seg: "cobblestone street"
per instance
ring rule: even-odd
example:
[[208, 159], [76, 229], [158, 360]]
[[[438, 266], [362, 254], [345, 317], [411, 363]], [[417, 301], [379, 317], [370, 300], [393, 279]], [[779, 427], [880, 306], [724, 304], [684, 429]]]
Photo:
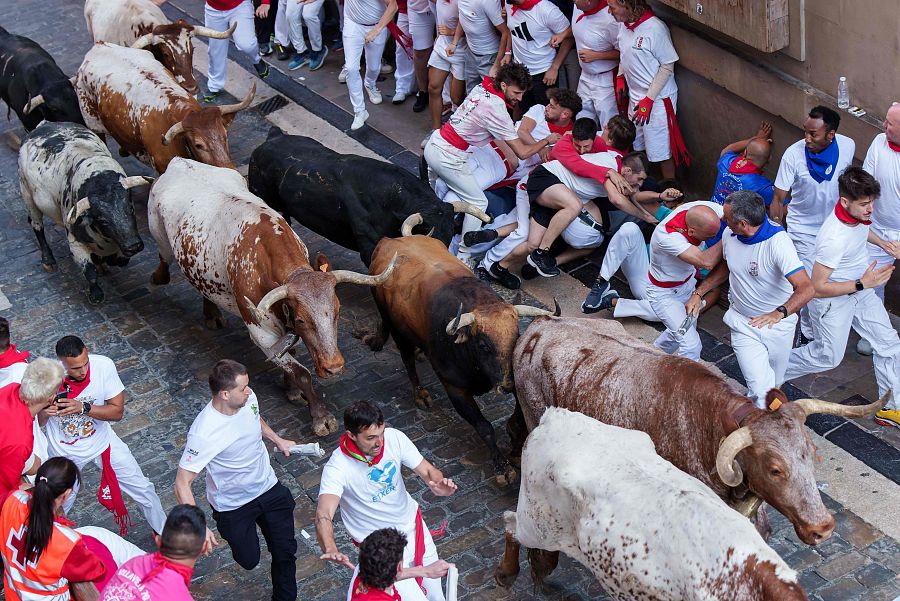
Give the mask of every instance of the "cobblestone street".
[[[68, 333], [82, 337], [92, 352], [112, 357], [127, 388], [125, 418], [114, 427], [155, 485], [165, 510], [176, 504], [172, 485], [190, 423], [210, 398], [206, 382], [211, 365], [225, 357], [246, 363], [265, 418], [276, 433], [299, 442], [320, 442], [329, 453], [336, 447], [340, 432], [320, 440], [312, 433], [307, 407], [286, 401], [280, 373], [252, 343], [240, 319], [228, 315], [226, 328], [215, 331], [204, 328], [200, 296], [174, 268], [170, 285], [158, 287], [148, 283], [157, 263], [156, 246], [147, 228], [146, 190], [133, 194], [144, 248], [126, 268], [112, 268], [100, 281], [107, 298], [101, 305], [88, 304], [84, 279], [74, 266], [62, 229], [48, 224], [47, 238], [58, 261], [58, 272], [46, 274], [20, 198], [15, 151], [0, 143], [0, 314], [10, 319], [13, 343], [37, 356], [52, 356], [55, 340]], [[343, 284], [340, 288], [339, 344], [347, 363], [342, 375], [314, 383], [339, 423], [344, 407], [363, 398], [380, 404], [390, 425], [407, 433], [426, 457], [460, 485], [457, 495], [437, 499], [413, 474], [407, 474], [406, 485], [422, 506], [424, 521], [434, 528], [447, 521], [446, 535], [436, 541], [440, 556], [459, 566], [460, 598], [473, 601], [512, 599], [577, 600], [608, 599], [589, 571], [565, 556], [542, 592], [533, 589], [524, 552], [522, 571], [512, 590], [496, 587], [492, 574], [503, 551], [503, 511], [516, 508], [517, 490], [495, 484], [487, 452], [473, 430], [455, 412], [427, 363], [418, 363], [423, 382], [436, 401], [431, 410], [416, 409], [398, 352], [392, 342], [375, 354], [353, 335], [366, 330], [378, 315], [369, 288]], [[900, 542], [831, 496], [826, 484], [821, 495], [838, 521], [833, 538], [814, 548], [799, 541], [788, 521], [769, 507], [774, 534], [768, 542], [801, 576], [801, 584], [815, 601], [890, 601], [900, 597]], [[326, 459], [272, 456], [275, 472], [296, 498], [299, 600], [345, 600], [350, 573], [345, 568], [321, 561], [313, 523], [320, 473]], [[0, 22], [7, 30], [37, 40], [71, 76], [90, 46], [80, 1], [57, 0], [25, 4], [5, 0], [0, 3]], [[248, 572], [236, 565], [225, 543], [197, 563], [191, 590], [197, 600], [269, 599], [271, 592], [267, 552], [258, 568]], [[264, 104], [275, 92], [262, 91], [249, 110], [239, 113], [228, 133], [233, 160], [245, 168], [251, 151], [264, 140], [271, 123], [290, 123], [300, 97], [309, 101], [316, 94], [273, 68], [269, 83], [287, 104], [272, 112]], [[865, 437], [872, 449], [854, 455], [854, 487], [877, 500], [884, 512], [898, 512], [900, 471], [894, 434]], [[415, 169], [418, 150], [397, 143], [389, 130], [347, 137], [334, 122], [350, 119], [337, 105], [324, 102], [320, 138], [327, 145], [343, 144]], [[92, 498], [99, 483], [99, 470], [89, 466], [73, 519], [80, 524], [114, 528], [112, 516]], [[829, 446], [821, 451], [824, 465], [853, 443], [840, 442], [846, 427], [867, 435], [867, 426], [818, 415], [807, 423]], [[335, 269], [365, 270], [357, 255], [295, 225], [311, 252], [327, 254]], [[502, 449], [510, 448], [504, 425], [514, 406], [513, 396], [488, 395], [479, 398], [485, 414], [495, 427]], [[704, 333], [704, 358], [717, 364], [729, 376], [739, 375], [735, 358], [716, 331]], [[126, 503], [136, 523], [127, 538], [145, 550], [153, 549], [152, 533], [137, 506], [126, 497]], [[202, 1], [174, 1], [165, 10], [173, 19], [180, 12], [202, 20]], [[231, 62], [229, 78], [248, 86], [252, 76], [243, 66]], [[354, 547], [337, 519], [335, 530], [341, 550], [355, 558]], [[14, 114], [9, 121], [0, 121], [0, 135], [24, 134]], [[129, 175], [153, 173], [132, 158], [121, 159]], [[193, 490], [202, 508], [211, 516], [201, 478]], [[335, 53], [323, 71], [334, 71], [343, 56]], [[311, 366], [305, 347], [299, 346], [298, 360]], [[206, 61], [206, 47], [198, 43], [195, 59]], [[205, 83], [205, 69], [198, 69], [198, 82]], [[531, 297], [519, 296], [516, 302], [535, 302]], [[791, 387], [792, 398], [806, 393]]]

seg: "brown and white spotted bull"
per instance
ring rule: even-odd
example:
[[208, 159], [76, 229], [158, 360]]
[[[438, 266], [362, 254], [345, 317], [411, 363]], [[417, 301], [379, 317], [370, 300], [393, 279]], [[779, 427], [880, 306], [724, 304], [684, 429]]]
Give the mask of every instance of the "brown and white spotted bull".
[[513, 361], [518, 399], [528, 429], [535, 427], [546, 406], [557, 406], [580, 412], [608, 424], [645, 431], [654, 442], [658, 453], [683, 471], [699, 479], [732, 506], [744, 506], [755, 494], [790, 519], [799, 538], [808, 544], [818, 544], [831, 536], [835, 521], [822, 502], [815, 480], [814, 461], [816, 449], [803, 423], [812, 412], [858, 417], [874, 414], [883, 404], [885, 399], [866, 406], [848, 407], [813, 399], [790, 402], [777, 390], [783, 404], [776, 410], [762, 410], [732, 388], [726, 380], [698, 362], [666, 354], [628, 335], [622, 325], [610, 320], [570, 319], [537, 319], [519, 339]]
[[246, 98], [239, 104], [203, 108], [148, 51], [98, 42], [86, 55], [76, 75], [75, 88], [86, 125], [98, 134], [110, 134], [124, 150], [163, 174], [171, 159], [177, 156], [194, 159], [214, 166], [234, 168], [229, 152], [226, 128], [233, 120], [235, 113], [249, 106], [255, 94], [255, 84]]
[[220, 39], [228, 39], [236, 26], [236, 21], [227, 31], [221, 32], [204, 27], [192, 25], [181, 19], [172, 23], [152, 0], [85, 0], [84, 15], [88, 30], [94, 42], [104, 42], [149, 50], [159, 62], [172, 72], [175, 78], [189, 93], [196, 94], [200, 89], [194, 77], [192, 66], [193, 52], [192, 37], [199, 36]]
[[186, 279], [204, 296], [204, 314], [208, 327], [222, 327], [221, 308], [242, 318], [254, 343], [265, 353], [268, 359], [283, 369], [290, 400], [305, 398], [309, 405], [314, 433], [323, 436], [336, 430], [337, 423], [313, 388], [310, 372], [287, 351], [302, 339], [321, 378], [336, 375], [344, 369], [344, 359], [337, 345], [337, 321], [340, 304], [334, 287], [342, 282], [376, 286], [389, 279], [393, 266], [389, 263], [377, 277], [342, 270], [330, 271], [326, 258], [319, 256], [315, 269], [311, 264], [307, 248], [281, 215], [248, 191], [244, 178], [236, 170], [213, 167], [187, 159], [175, 158], [151, 190], [148, 205], [150, 231], [159, 246], [160, 264], [152, 277], [152, 284], [164, 284], [169, 282], [169, 264], [177, 261]]
[[[488, 285], [481, 281], [438, 240], [423, 235], [410, 235], [400, 238], [383, 238], [374, 249], [369, 273], [380, 273], [396, 255], [395, 275], [390, 280], [372, 291], [382, 319], [376, 332], [365, 340], [372, 350], [380, 350], [390, 334], [393, 336], [413, 387], [413, 400], [421, 407], [429, 407], [432, 401], [429, 392], [420, 384], [415, 365], [415, 348], [421, 349], [428, 358], [455, 409], [476, 431], [488, 448], [500, 483], [507, 483], [517, 474], [498, 448], [493, 428], [483, 415], [474, 397], [491, 391], [512, 392], [512, 351], [519, 335], [518, 322], [521, 316], [549, 315], [553, 312], [524, 305], [511, 305], [502, 300]], [[409, 223], [402, 229], [409, 231]]]
[[[530, 548], [565, 553], [589, 569], [610, 596], [620, 601], [808, 601], [795, 572], [763, 540], [751, 523], [726, 505], [712, 490], [658, 455], [648, 434], [601, 423], [582, 414], [548, 407], [525, 443], [521, 465], [522, 475], [517, 510], [504, 515], [509, 549], [498, 571], [505, 585], [511, 584], [519, 570], [516, 541]], [[532, 553], [531, 572], [537, 587], [555, 565], [540, 562], [545, 555]]]

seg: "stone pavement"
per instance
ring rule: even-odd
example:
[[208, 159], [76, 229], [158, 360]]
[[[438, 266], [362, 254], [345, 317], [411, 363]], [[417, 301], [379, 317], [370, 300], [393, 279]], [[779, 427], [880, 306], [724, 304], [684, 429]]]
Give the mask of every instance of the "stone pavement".
[[[304, 442], [314, 440], [306, 408], [284, 401], [279, 375], [251, 343], [240, 321], [230, 316], [224, 330], [212, 331], [203, 328], [200, 297], [175, 270], [170, 285], [156, 288], [147, 282], [156, 264], [155, 246], [146, 227], [145, 197], [134, 199], [146, 248], [124, 269], [114, 269], [100, 281], [108, 297], [102, 306], [88, 305], [83, 278], [73, 267], [61, 228], [49, 227], [48, 239], [59, 261], [59, 271], [50, 275], [42, 271], [34, 237], [27, 225], [18, 190], [15, 152], [0, 146], [0, 254], [6, 266], [0, 274], [0, 290], [12, 306], [0, 310], [12, 322], [14, 342], [37, 355], [51, 355], [56, 338], [69, 333], [81, 335], [92, 350], [114, 358], [128, 391], [125, 419], [115, 426], [155, 485], [166, 508], [175, 504], [172, 483], [189, 424], [209, 398], [205, 383], [209, 368], [217, 359], [232, 358], [247, 363], [267, 421], [280, 434]], [[418, 410], [409, 400], [409, 385], [394, 345], [375, 355], [351, 335], [352, 330], [366, 327], [376, 315], [368, 289], [342, 285], [339, 344], [348, 363], [343, 375], [316, 383], [332, 412], [339, 417], [345, 406], [363, 397], [380, 403], [391, 425], [404, 430], [430, 460], [458, 482], [461, 491], [453, 497], [437, 500], [417, 479], [406, 479], [411, 492], [422, 504], [426, 521], [433, 526], [448, 520], [447, 535], [437, 541], [440, 555], [459, 566], [461, 599], [534, 599], [575, 600], [607, 598], [588, 571], [565, 557], [542, 593], [533, 592], [526, 564], [512, 591], [495, 587], [491, 574], [502, 551], [502, 511], [516, 507], [516, 490], [496, 486], [486, 453], [471, 429], [456, 415], [430, 369], [420, 363], [423, 381], [437, 401], [430, 411]], [[801, 544], [784, 518], [770, 510], [774, 529], [770, 544], [798, 571], [813, 600], [890, 600], [900, 595], [900, 543], [827, 494], [822, 495], [839, 520], [834, 537], [816, 548]], [[297, 571], [301, 599], [344, 600], [349, 575], [346, 569], [319, 561], [312, 520], [323, 459], [273, 456], [276, 473], [295, 496], [299, 547]], [[352, 152], [375, 152], [380, 156], [408, 162], [408, 151], [395, 142], [393, 147], [371, 131], [351, 139], [335, 129], [327, 108], [313, 115], [292, 103], [267, 115], [268, 107], [257, 104], [237, 117], [229, 133], [234, 161], [243, 166], [253, 148], [264, 139], [270, 121], [315, 133], [323, 142]], [[66, 73], [73, 73], [90, 43], [85, 35], [80, 2], [46, 0], [40, 14], [19, 12], [21, 5], [0, 4], [0, 19], [9, 30], [34, 38], [55, 56]], [[250, 573], [236, 567], [225, 544], [198, 563], [192, 590], [196, 599], [266, 599], [270, 594], [267, 557]], [[855, 486], [881, 498], [884, 511], [896, 511], [899, 499], [894, 479], [858, 463]], [[338, 268], [362, 269], [357, 256], [298, 227], [311, 252], [324, 251]], [[504, 447], [509, 447], [503, 425], [513, 406], [512, 397], [487, 395], [480, 400]], [[84, 493], [73, 516], [79, 523], [114, 527], [109, 514]], [[127, 537], [144, 549], [152, 549], [150, 531], [133, 502], [126, 501], [137, 525]], [[728, 369], [728, 350], [710, 335], [705, 340], [710, 359]], [[250, 75], [233, 63], [228, 91], [239, 96]], [[824, 462], [838, 461], [843, 453], [838, 444], [816, 438]], [[314, 101], [275, 75], [270, 81], [286, 98]], [[98, 487], [99, 470], [85, 469], [86, 491]], [[337, 526], [338, 542], [344, 552], [354, 552], [343, 528]], [[150, 171], [130, 159], [122, 161], [130, 175]], [[0, 133], [22, 132], [15, 117], [0, 126]], [[337, 446], [337, 434], [320, 440], [329, 451]], [[819, 433], [828, 434], [855, 425], [837, 423]], [[184, 2], [196, 17], [197, 1]], [[202, 482], [194, 488], [198, 499], [204, 496]], [[299, 360], [310, 364], [304, 350]]]

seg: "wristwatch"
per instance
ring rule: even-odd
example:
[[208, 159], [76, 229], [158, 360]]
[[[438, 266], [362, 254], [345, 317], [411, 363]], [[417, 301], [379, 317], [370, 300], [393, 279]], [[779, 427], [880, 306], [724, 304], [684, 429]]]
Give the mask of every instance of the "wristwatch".
[[859, 278], [855, 281], [855, 285], [856, 291], [861, 291], [865, 289], [865, 287]]
[[82, 405], [82, 414], [89, 414], [90, 411], [92, 406], [92, 403], [83, 400]]
[[780, 306], [777, 306], [775, 310], [783, 314], [783, 318], [787, 318], [788, 316], [788, 311], [784, 305]]

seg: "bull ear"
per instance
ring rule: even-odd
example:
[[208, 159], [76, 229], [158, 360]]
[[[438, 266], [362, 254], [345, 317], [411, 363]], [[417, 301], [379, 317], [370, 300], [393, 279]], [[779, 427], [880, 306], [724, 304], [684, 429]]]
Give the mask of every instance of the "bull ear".
[[66, 218], [66, 223], [71, 226], [75, 224], [90, 208], [89, 199], [86, 197], [79, 200], [69, 211]]
[[329, 260], [325, 255], [321, 253], [317, 253], [316, 260], [316, 270], [323, 272], [331, 271], [332, 267]]

